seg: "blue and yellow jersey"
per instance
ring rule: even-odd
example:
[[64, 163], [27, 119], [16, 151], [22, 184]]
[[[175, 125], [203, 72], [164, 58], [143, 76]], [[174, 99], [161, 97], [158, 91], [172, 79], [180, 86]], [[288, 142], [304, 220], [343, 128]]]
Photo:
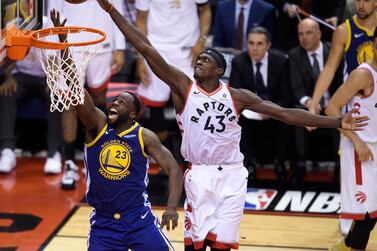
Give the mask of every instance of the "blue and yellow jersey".
[[345, 59], [347, 67], [347, 72], [348, 74], [362, 63], [363, 63], [373, 58], [373, 50], [372, 48], [374, 39], [373, 40], [374, 29], [370, 30], [362, 26], [358, 23], [356, 15], [354, 17], [346, 20], [347, 34], [347, 40], [345, 48]]
[[86, 194], [88, 203], [98, 211], [103, 213], [126, 212], [130, 210], [138, 210], [138, 208], [142, 210], [146, 207], [150, 207], [146, 190], [148, 182], [148, 177], [147, 173], [149, 168], [148, 157], [144, 150], [144, 146], [142, 134], [143, 129], [136, 121], [131, 128], [119, 134], [112, 128], [107, 125], [103, 128], [97, 137], [90, 143], [85, 145], [85, 165], [87, 169], [87, 190]]

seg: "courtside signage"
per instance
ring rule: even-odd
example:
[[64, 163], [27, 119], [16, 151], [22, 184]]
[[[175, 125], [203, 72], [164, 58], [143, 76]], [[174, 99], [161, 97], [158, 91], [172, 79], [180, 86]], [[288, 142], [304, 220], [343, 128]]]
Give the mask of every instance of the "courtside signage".
[[266, 210], [275, 197], [277, 195], [278, 191], [273, 189], [262, 189], [248, 188], [246, 196], [245, 205], [245, 209], [254, 210]]
[[245, 204], [245, 209], [248, 210], [258, 211], [277, 212], [298, 213], [321, 214], [338, 214], [340, 209], [340, 193], [326, 192], [304, 191], [293, 191], [289, 190], [285, 191], [280, 191], [272, 189], [263, 189], [249, 188], [247, 192]]

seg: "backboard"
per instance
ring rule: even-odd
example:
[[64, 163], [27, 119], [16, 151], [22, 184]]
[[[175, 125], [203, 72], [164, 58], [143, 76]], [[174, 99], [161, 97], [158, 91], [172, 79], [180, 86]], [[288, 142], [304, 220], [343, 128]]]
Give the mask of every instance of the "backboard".
[[5, 45], [5, 37], [7, 30], [10, 26], [14, 24], [18, 29], [25, 30], [31, 30], [40, 29], [42, 25], [43, 9], [43, 0], [1, 0], [0, 7], [1, 13], [0, 26], [1, 24], [0, 39], [0, 74], [4, 72], [13, 62], [7, 56]]

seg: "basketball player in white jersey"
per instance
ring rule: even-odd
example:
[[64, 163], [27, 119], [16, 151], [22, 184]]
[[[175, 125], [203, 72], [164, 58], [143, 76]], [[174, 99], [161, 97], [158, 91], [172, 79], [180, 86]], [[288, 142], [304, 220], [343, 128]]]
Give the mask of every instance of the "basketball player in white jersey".
[[352, 72], [347, 80], [337, 91], [331, 99], [326, 109], [326, 114], [333, 116], [340, 116], [342, 107], [348, 104], [359, 109], [358, 112], [361, 115], [369, 116], [370, 120], [369, 126], [363, 131], [358, 132], [342, 131], [343, 135], [341, 143], [341, 164], [342, 168], [341, 177], [341, 210], [342, 218], [354, 220], [350, 231], [346, 237], [334, 245], [330, 250], [365, 250], [368, 242], [370, 233], [373, 229], [377, 221], [377, 159], [373, 158], [377, 155], [377, 91], [375, 90], [377, 83], [377, 30], [374, 31], [373, 54], [373, 59], [367, 63], [363, 63]]
[[241, 129], [237, 123], [239, 114], [244, 110], [248, 109], [291, 124], [303, 126], [314, 125], [321, 127], [351, 129], [359, 130], [365, 123], [366, 117], [353, 118], [350, 112], [340, 119], [312, 114], [300, 109], [286, 109], [267, 101], [261, 100], [258, 96], [247, 90], [230, 88], [219, 80], [226, 70], [226, 62], [223, 56], [215, 50], [208, 49], [201, 53], [197, 58], [194, 70], [195, 83], [182, 72], [173, 66], [166, 63], [162, 56], [154, 49], [145, 35], [125, 20], [118, 10], [106, 0], [97, 0], [101, 7], [110, 14], [113, 20], [128, 40], [139, 52], [145, 59], [155, 74], [171, 88], [173, 101], [183, 139], [181, 150], [183, 156], [191, 164], [185, 175], [185, 189], [187, 198], [185, 204], [185, 250], [204, 250], [206, 246], [210, 246], [212, 250], [222, 250], [239, 249], [239, 226], [242, 218], [247, 186], [247, 172], [243, 165], [243, 156], [240, 152], [239, 145]]

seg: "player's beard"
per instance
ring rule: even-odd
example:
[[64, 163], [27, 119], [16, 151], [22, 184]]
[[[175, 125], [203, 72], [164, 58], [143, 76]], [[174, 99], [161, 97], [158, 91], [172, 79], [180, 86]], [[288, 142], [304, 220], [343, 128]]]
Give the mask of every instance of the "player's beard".
[[112, 122], [111, 123], [108, 119], [107, 121], [111, 127], [115, 129], [124, 124], [127, 123], [127, 122], [129, 118], [129, 113], [121, 113], [123, 114], [118, 114], [118, 116], [116, 120]]
[[356, 13], [357, 17], [361, 20], [365, 20], [366, 19], [375, 13], [375, 10], [372, 11], [368, 13], [367, 12], [361, 13]]

